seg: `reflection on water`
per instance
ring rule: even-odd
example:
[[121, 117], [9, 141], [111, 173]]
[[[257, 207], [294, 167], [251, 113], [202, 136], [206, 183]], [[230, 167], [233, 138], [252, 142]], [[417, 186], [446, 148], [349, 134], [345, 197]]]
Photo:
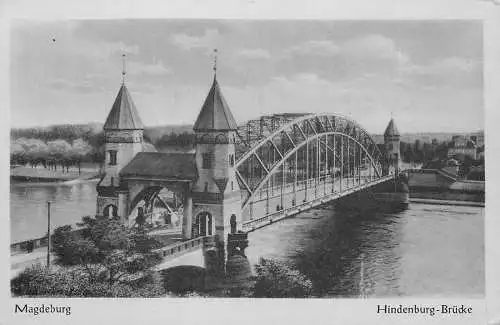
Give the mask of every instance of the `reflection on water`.
[[303, 213], [294, 218], [288, 219], [250, 234], [250, 245], [247, 251], [251, 263], [255, 265], [260, 257], [272, 257], [287, 260], [313, 281], [315, 291], [319, 296], [354, 297], [363, 294], [376, 297], [391, 296], [459, 296], [483, 297], [484, 293], [484, 228], [483, 208], [471, 207], [438, 206], [422, 204], [412, 204], [408, 210], [397, 212], [366, 211], [362, 213], [330, 205]]
[[52, 183], [18, 183], [12, 182], [10, 188], [11, 243], [36, 237], [40, 237], [46, 235], [47, 219], [47, 201], [52, 201], [51, 216], [52, 229], [58, 226], [69, 224], [74, 224], [80, 221], [82, 216], [95, 214], [96, 200], [95, 182], [88, 182], [68, 185]]
[[[361, 289], [367, 296], [457, 296], [480, 297], [484, 296], [484, 208], [420, 204], [411, 204], [408, 210], [397, 212], [374, 210], [361, 213], [354, 210], [339, 207], [332, 204], [308, 211], [261, 229], [248, 235], [250, 246], [246, 251], [251, 264], [257, 264], [260, 257], [274, 257], [290, 262], [313, 281], [316, 294], [323, 296], [359, 296]], [[46, 184], [11, 184], [11, 243], [46, 234], [47, 200], [53, 201], [52, 216], [52, 227], [79, 222], [82, 216], [95, 214], [95, 182], [68, 185]], [[361, 268], [364, 276], [361, 282]]]

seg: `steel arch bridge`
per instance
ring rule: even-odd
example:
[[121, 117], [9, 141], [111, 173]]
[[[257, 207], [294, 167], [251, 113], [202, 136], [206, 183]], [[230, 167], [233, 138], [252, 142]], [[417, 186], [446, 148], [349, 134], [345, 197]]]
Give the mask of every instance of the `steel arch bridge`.
[[261, 220], [267, 220], [278, 215], [283, 216], [294, 211], [301, 212], [301, 206], [310, 205], [316, 201], [320, 204], [332, 199], [337, 195], [344, 195], [386, 180], [388, 176], [388, 160], [366, 130], [353, 120], [342, 115], [325, 113], [327, 114], [282, 114], [262, 117], [250, 121], [239, 127], [237, 131], [235, 172], [241, 189], [242, 208], [244, 223], [248, 226], [256, 223], [254, 216]]

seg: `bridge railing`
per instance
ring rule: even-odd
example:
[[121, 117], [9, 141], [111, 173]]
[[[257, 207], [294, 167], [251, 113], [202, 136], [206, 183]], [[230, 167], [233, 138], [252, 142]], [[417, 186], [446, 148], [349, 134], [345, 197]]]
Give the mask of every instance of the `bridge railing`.
[[215, 244], [216, 240], [216, 236], [215, 235], [211, 236], [204, 236], [181, 242], [170, 245], [155, 250], [153, 251], [159, 253], [163, 258], [177, 256], [195, 250], [208, 244]]
[[[259, 228], [263, 226], [288, 217], [306, 210], [312, 207], [320, 205], [329, 201], [333, 198], [339, 197], [351, 194], [359, 190], [388, 180], [394, 176], [392, 175], [388, 175], [374, 179], [370, 177], [361, 177], [362, 181], [350, 186], [346, 186], [341, 192], [333, 192], [318, 196], [306, 202], [296, 204], [265, 215], [261, 217], [252, 219], [244, 222], [243, 225], [243, 231], [248, 232]], [[343, 179], [345, 182], [347, 179]]]

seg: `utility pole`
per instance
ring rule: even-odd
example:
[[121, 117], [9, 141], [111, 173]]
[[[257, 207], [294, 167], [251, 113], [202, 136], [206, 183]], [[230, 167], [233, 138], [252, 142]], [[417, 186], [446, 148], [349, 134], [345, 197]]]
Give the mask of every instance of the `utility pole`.
[[50, 268], [50, 257], [51, 239], [51, 231], [50, 218], [51, 206], [51, 202], [49, 201], [47, 201], [48, 214], [47, 215], [48, 219], [47, 220], [47, 227], [48, 233], [47, 238], [48, 236], [47, 249], [47, 268]]

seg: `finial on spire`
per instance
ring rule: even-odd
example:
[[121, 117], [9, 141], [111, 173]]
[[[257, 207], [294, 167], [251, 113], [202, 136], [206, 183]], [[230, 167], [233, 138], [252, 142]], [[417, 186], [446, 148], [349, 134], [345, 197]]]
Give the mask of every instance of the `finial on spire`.
[[214, 52], [214, 62], [213, 67], [214, 73], [214, 77], [216, 76], [217, 68], [217, 50], [215, 47]]
[[125, 81], [126, 69], [126, 54], [124, 54], [126, 53], [122, 54], [122, 83], [126, 82]]

